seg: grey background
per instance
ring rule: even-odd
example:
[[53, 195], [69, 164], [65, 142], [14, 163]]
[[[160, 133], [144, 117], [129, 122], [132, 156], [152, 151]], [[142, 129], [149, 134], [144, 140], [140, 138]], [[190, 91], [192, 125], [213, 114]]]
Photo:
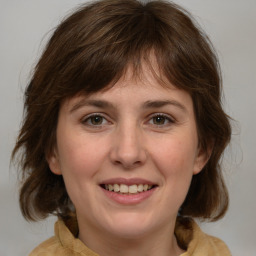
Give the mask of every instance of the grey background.
[[[230, 193], [230, 208], [224, 219], [216, 223], [202, 225], [204, 230], [223, 239], [228, 245], [235, 256], [251, 256], [256, 255], [256, 199], [256, 175], [255, 164], [256, 142], [255, 134], [256, 130], [256, 109], [255, 105], [256, 89], [256, 0], [177, 0], [176, 3], [180, 4], [192, 12], [211, 38], [218, 52], [223, 72], [225, 96], [224, 106], [227, 111], [236, 121], [234, 123], [233, 142], [226, 152], [223, 162], [225, 169], [225, 174]], [[55, 220], [51, 218], [44, 222], [28, 224], [22, 217], [19, 210], [17, 196], [18, 187], [15, 167], [9, 165], [11, 151], [14, 145], [16, 136], [19, 129], [22, 115], [23, 92], [31, 74], [31, 69], [35, 64], [54, 26], [76, 6], [84, 1], [72, 0], [0, 0], [0, 121], [0, 166], [1, 170], [0, 181], [0, 256], [19, 256], [26, 255], [39, 243], [53, 234], [53, 224]]]

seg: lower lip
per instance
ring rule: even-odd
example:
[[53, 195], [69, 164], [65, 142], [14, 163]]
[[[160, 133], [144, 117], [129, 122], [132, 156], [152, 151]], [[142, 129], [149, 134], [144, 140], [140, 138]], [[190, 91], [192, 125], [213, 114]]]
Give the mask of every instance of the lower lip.
[[114, 192], [106, 190], [103, 188], [101, 188], [106, 196], [112, 200], [120, 204], [127, 205], [133, 205], [138, 204], [146, 200], [147, 199], [155, 192], [156, 188], [156, 187], [146, 191], [135, 194], [121, 194]]

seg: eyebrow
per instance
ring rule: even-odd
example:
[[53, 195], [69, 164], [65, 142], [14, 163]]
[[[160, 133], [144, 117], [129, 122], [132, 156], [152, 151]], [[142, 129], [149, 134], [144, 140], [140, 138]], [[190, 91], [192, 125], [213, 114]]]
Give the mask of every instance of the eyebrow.
[[175, 100], [158, 100], [154, 101], [147, 101], [144, 103], [143, 104], [143, 108], [159, 108], [163, 107], [167, 105], [172, 105], [180, 109], [185, 112], [187, 112], [187, 110], [185, 106], [179, 102]]
[[107, 101], [103, 100], [93, 100], [87, 99], [83, 99], [77, 102], [77, 103], [73, 105], [70, 111], [71, 112], [73, 112], [82, 107], [87, 106], [92, 106], [100, 108], [114, 108], [114, 105]]
[[[98, 100], [82, 99], [72, 106], [70, 112], [73, 112], [82, 107], [87, 106], [92, 106], [103, 109], [109, 108], [107, 109], [114, 109], [115, 107], [113, 104], [107, 101], [103, 100]], [[159, 108], [163, 107], [167, 105], [171, 105], [176, 107], [180, 109], [185, 112], [187, 112], [187, 110], [184, 105], [183, 105], [179, 102], [175, 100], [154, 100], [150, 101], [151, 100], [147, 101], [142, 104], [142, 108], [146, 109], [153, 108]]]

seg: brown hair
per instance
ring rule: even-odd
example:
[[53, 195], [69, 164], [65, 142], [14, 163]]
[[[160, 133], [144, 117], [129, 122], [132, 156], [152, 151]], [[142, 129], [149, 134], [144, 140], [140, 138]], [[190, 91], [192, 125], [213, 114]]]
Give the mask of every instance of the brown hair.
[[20, 205], [24, 217], [31, 220], [38, 218], [44, 218], [50, 214], [56, 214], [63, 218], [69, 216], [73, 209], [64, 185], [63, 178], [52, 173], [49, 168], [46, 158], [51, 152], [56, 142], [56, 128], [60, 104], [64, 100], [82, 92], [87, 94], [99, 91], [116, 82], [124, 73], [128, 65], [133, 67], [135, 73], [139, 75], [142, 61], [150, 62], [149, 53], [153, 51], [158, 65], [165, 78], [178, 88], [187, 91], [193, 99], [200, 145], [206, 150], [210, 143], [214, 144], [212, 153], [209, 160], [204, 168], [199, 174], [194, 176], [187, 196], [180, 210], [180, 216], [198, 217], [205, 219], [216, 220], [225, 214], [228, 204], [228, 194], [223, 179], [219, 163], [223, 152], [230, 139], [231, 129], [228, 117], [224, 112], [221, 105], [221, 78], [218, 61], [210, 41], [187, 12], [175, 4], [162, 1], [152, 1], [144, 4], [136, 0], [101, 0], [81, 7], [58, 26], [48, 43], [35, 69], [34, 74], [27, 88], [25, 95], [25, 114], [23, 124], [13, 152], [13, 157], [20, 151], [20, 163], [22, 170], [22, 185], [20, 193]]

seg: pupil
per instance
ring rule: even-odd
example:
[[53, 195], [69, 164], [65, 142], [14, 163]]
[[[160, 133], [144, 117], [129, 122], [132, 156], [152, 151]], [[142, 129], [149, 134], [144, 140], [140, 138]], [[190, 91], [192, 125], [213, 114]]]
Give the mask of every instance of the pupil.
[[98, 116], [94, 116], [94, 118], [93, 116], [91, 120], [92, 124], [97, 125], [101, 124], [102, 122], [102, 117]]
[[165, 120], [165, 118], [160, 116], [158, 116], [154, 118], [155, 124], [164, 124]]

